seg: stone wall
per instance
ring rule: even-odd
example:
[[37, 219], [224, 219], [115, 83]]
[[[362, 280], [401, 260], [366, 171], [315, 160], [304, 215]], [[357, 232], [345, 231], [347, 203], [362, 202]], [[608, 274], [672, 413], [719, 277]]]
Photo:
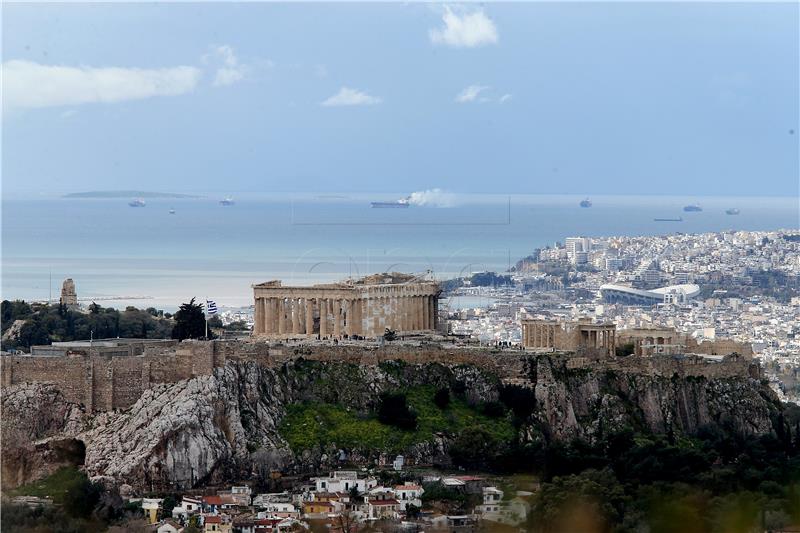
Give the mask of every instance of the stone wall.
[[176, 382], [198, 376], [211, 375], [214, 369], [225, 365], [226, 360], [252, 361], [264, 366], [276, 366], [297, 358], [321, 361], [334, 361], [363, 365], [374, 365], [388, 361], [400, 360], [411, 364], [438, 363], [471, 365], [482, 369], [509, 383], [521, 383], [525, 381], [529, 364], [538, 357], [548, 357], [570, 369], [613, 370], [632, 373], [670, 376], [674, 374], [719, 378], [736, 376], [761, 377], [760, 366], [750, 358], [733, 355], [727, 356], [720, 361], [713, 361], [694, 355], [679, 357], [668, 356], [612, 358], [597, 359], [557, 353], [533, 354], [516, 350], [458, 347], [440, 343], [370, 345], [366, 344], [314, 345], [271, 345], [261, 342], [226, 341], [200, 342], [189, 341], [159, 353], [149, 350], [138, 356], [118, 356], [76, 355], [64, 357], [7, 356], [0, 358], [3, 387], [26, 382], [53, 383], [69, 401], [86, 406], [88, 410], [103, 411], [129, 408], [152, 384]]

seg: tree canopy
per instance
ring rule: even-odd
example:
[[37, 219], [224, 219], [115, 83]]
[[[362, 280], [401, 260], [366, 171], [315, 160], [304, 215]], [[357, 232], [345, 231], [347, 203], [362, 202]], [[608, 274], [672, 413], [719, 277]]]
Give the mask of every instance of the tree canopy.
[[[172, 331], [172, 338], [180, 340], [189, 339], [198, 339], [206, 337], [206, 322], [203, 304], [195, 303], [195, 297], [188, 302], [181, 305], [179, 309], [174, 315], [175, 325]], [[213, 338], [213, 334], [208, 330], [209, 338]]]

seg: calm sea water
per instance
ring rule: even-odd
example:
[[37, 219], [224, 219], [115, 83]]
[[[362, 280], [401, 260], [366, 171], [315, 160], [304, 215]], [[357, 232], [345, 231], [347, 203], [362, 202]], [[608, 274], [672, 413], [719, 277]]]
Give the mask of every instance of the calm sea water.
[[[299, 284], [329, 281], [381, 271], [422, 272], [429, 269], [442, 278], [483, 270], [502, 270], [534, 249], [571, 236], [643, 235], [735, 229], [766, 230], [798, 227], [800, 218], [798, 198], [593, 197], [593, 208], [579, 208], [579, 196], [455, 195], [433, 198], [429, 205], [398, 209], [370, 209], [370, 200], [394, 200], [400, 195], [275, 195], [239, 193], [233, 206], [220, 206], [220, 194], [198, 199], [150, 199], [144, 208], [129, 208], [127, 199], [84, 199], [4, 197], [2, 204], [2, 298], [48, 299], [52, 274], [52, 293], [57, 298], [63, 278], [74, 278], [80, 298], [119, 298], [102, 302], [110, 306], [153, 306], [169, 310], [192, 297], [215, 299], [220, 305], [239, 306], [251, 302], [251, 284], [273, 279]], [[703, 212], [683, 213], [683, 205], [701, 203]], [[683, 217], [683, 222], [654, 222], [660, 217]], [[739, 207], [741, 215], [725, 215], [725, 208]]]

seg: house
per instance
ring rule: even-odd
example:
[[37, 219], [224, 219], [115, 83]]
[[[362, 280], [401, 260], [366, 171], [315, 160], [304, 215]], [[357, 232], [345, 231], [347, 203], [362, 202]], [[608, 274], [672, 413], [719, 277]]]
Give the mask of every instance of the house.
[[264, 510], [258, 513], [259, 518], [275, 517], [282, 518], [299, 518], [300, 514], [297, 508], [292, 503], [284, 503], [277, 502], [273, 503], [267, 503], [262, 509]]
[[142, 509], [144, 513], [146, 519], [149, 524], [156, 524], [158, 521], [158, 512], [161, 506], [162, 499], [146, 498], [142, 498]]
[[385, 519], [393, 520], [398, 518], [399, 514], [400, 504], [396, 499], [390, 498], [383, 499], [367, 499], [367, 518], [376, 520]]
[[292, 519], [259, 519], [255, 521], [254, 532], [257, 533], [286, 533], [292, 531], [299, 522]]
[[377, 485], [377, 481], [374, 477], [358, 478], [357, 471], [336, 471], [331, 473], [326, 477], [317, 477], [311, 479], [315, 484], [317, 492], [348, 492], [354, 487], [361, 493], [366, 492]]
[[256, 520], [249, 518], [234, 518], [232, 525], [234, 530], [238, 533], [255, 533], [256, 529]]
[[180, 507], [186, 510], [187, 514], [191, 514], [202, 511], [202, 498], [199, 497], [183, 496]]
[[503, 496], [504, 494], [502, 490], [489, 486], [491, 487], [484, 487], [482, 492], [483, 502], [481, 505], [476, 506], [476, 512], [486, 515], [500, 512]]
[[230, 491], [221, 491], [216, 494], [222, 497], [231, 503], [232, 506], [247, 507], [251, 505], [251, 496], [252, 492], [249, 486], [233, 486]]
[[157, 533], [180, 533], [184, 531], [184, 527], [179, 523], [173, 520], [169, 519], [159, 524], [158, 528], [156, 530]]
[[428, 527], [425, 528], [426, 531], [446, 531], [450, 533], [462, 531], [474, 531], [476, 527], [475, 520], [472, 515], [445, 515], [437, 513], [430, 514], [426, 512], [423, 516], [423, 521]]
[[303, 512], [305, 516], [315, 518], [324, 518], [336, 512], [336, 507], [334, 503], [329, 501], [312, 501], [303, 503]]
[[182, 523], [186, 523], [188, 519], [189, 514], [185, 508], [177, 504], [172, 510], [172, 519], [178, 521]]
[[485, 482], [484, 478], [477, 476], [464, 475], [460, 476], [456, 476], [448, 479], [455, 479], [463, 483], [463, 489], [466, 493], [480, 495]]
[[252, 498], [252, 505], [256, 507], [264, 507], [270, 503], [288, 503], [292, 502], [292, 495], [285, 491], [284, 492], [276, 493], [260, 494]]
[[424, 491], [421, 485], [412, 484], [408, 484], [394, 486], [393, 490], [395, 497], [399, 502], [401, 511], [405, 511], [409, 504], [419, 508], [423, 507], [422, 506], [421, 496]]
[[203, 515], [203, 528], [204, 533], [232, 533], [232, 524], [227, 516], [213, 515]]
[[202, 496], [202, 508], [205, 513], [216, 514], [222, 509], [223, 502], [222, 497], [214, 495], [215, 496]]

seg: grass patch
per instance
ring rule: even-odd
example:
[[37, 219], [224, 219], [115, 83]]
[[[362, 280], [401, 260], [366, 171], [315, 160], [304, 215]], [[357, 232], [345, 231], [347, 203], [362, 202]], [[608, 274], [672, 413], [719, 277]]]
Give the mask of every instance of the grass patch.
[[370, 413], [365, 416], [349, 411], [340, 405], [316, 402], [301, 403], [290, 406], [279, 427], [279, 431], [295, 451], [331, 444], [341, 448], [379, 450], [397, 453], [416, 443], [428, 441], [438, 432], [455, 434], [466, 428], [481, 427], [501, 441], [507, 442], [513, 439], [516, 433], [508, 415], [497, 418], [490, 418], [468, 404], [462, 398], [453, 397], [446, 408], [440, 408], [434, 401], [436, 386], [419, 386], [404, 391], [409, 405], [417, 415], [417, 429], [406, 431], [379, 422], [375, 413]]
[[81, 471], [74, 467], [62, 467], [48, 477], [19, 487], [9, 492], [11, 496], [34, 496], [42, 498], [50, 497], [55, 504], [62, 504], [66, 495], [87, 481], [86, 475]]

